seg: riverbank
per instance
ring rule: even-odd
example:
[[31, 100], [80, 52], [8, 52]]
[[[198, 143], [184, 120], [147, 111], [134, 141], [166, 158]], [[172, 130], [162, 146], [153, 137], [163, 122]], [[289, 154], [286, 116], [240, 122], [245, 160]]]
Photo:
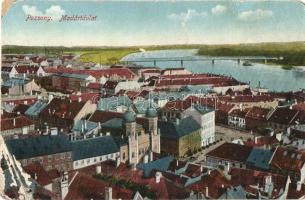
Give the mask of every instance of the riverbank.
[[305, 66], [305, 42], [286, 42], [284, 43], [258, 43], [254, 44], [218, 45], [186, 44], [176, 45], [158, 45], [142, 46], [120, 47], [109, 47], [105, 46], [87, 47], [83, 47], [77, 46], [73, 47], [47, 46], [49, 47], [35, 46], [22, 46], [6, 45], [2, 47], [2, 53], [32, 54], [31, 53], [46, 55], [51, 56], [49, 55], [73, 54], [80, 55], [79, 59], [83, 62], [92, 62], [104, 64], [113, 64], [117, 62], [127, 55], [132, 53], [139, 52], [141, 48], [142, 51], [161, 50], [190, 49], [199, 49], [198, 55], [207, 56], [230, 56], [234, 57], [239, 56], [262, 56], [283, 58], [275, 61], [269, 61], [269, 64], [281, 65], [283, 69], [291, 69], [295, 66]]
[[280, 59], [267, 62], [270, 64], [281, 65], [283, 69], [289, 70], [294, 68], [294, 66], [305, 66], [305, 42], [288, 42], [286, 43], [265, 43], [247, 44], [225, 45], [204, 45], [198, 50], [198, 55], [207, 56], [235, 56], [233, 57], [240, 56], [257, 56], [276, 57]]

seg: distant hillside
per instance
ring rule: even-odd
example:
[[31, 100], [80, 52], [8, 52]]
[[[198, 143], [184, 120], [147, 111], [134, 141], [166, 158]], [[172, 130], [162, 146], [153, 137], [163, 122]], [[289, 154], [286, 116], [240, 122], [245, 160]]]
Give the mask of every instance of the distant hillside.
[[57, 55], [69, 53], [70, 54], [81, 54], [80, 60], [84, 62], [100, 62], [103, 64], [107, 64], [118, 61], [127, 54], [139, 51], [139, 48], [143, 48], [147, 50], [183, 49], [199, 49], [198, 55], [217, 56], [270, 56], [283, 57], [284, 60], [274, 61], [274, 63], [282, 65], [287, 69], [291, 68], [293, 66], [298, 66], [300, 65], [305, 66], [305, 42], [287, 42], [285, 43], [266, 43], [244, 44], [239, 44], [229, 45], [231, 44], [215, 45], [189, 44], [190, 45], [167, 45], [122, 47], [110, 47], [106, 46], [92, 47], [88, 46], [88, 47], [77, 46], [73, 47], [60, 47], [50, 46], [46, 47], [36, 46], [20, 46], [8, 45], [2, 46], [2, 53], [6, 53], [29, 54], [29, 53], [38, 54]]

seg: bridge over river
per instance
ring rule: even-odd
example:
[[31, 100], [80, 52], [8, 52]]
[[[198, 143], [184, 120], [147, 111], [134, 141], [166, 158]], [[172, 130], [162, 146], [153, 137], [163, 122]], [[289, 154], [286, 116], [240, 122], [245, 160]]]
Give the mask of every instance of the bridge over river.
[[215, 61], [226, 60], [235, 60], [239, 64], [244, 61], [263, 61], [266, 65], [268, 61], [277, 60], [279, 60], [283, 58], [275, 57], [256, 57], [258, 56], [252, 57], [197, 57], [190, 56], [186, 57], [155, 57], [131, 58], [120, 61], [123, 63], [129, 64], [130, 63], [152, 63], [155, 67], [157, 66], [157, 62], [169, 62], [171, 61], [176, 62], [180, 62], [182, 68], [184, 64], [184, 62], [191, 61], [211, 61], [214, 65]]

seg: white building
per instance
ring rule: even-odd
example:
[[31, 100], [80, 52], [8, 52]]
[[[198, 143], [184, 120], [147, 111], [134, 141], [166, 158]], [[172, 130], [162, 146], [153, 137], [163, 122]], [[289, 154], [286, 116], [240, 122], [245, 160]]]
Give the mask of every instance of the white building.
[[190, 116], [199, 124], [200, 124], [202, 128], [201, 133], [201, 146], [206, 146], [214, 142], [215, 142], [215, 112], [213, 109], [206, 107], [201, 106], [196, 104], [190, 107], [182, 112], [182, 118], [184, 118]]
[[135, 81], [121, 81], [123, 82], [119, 82], [116, 87], [115, 89], [115, 93], [119, 92], [121, 90], [139, 90], [141, 88], [141, 84], [139, 82]]

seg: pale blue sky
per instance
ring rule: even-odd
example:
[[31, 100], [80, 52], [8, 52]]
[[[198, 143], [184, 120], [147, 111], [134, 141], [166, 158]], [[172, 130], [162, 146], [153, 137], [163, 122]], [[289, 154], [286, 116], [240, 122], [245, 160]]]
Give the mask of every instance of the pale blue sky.
[[[24, 0], [16, 3], [2, 19], [2, 44], [35, 45], [61, 45], [70, 46], [81, 45], [112, 46], [166, 44], [209, 44], [280, 41], [305, 41], [305, 10], [303, 5], [295, 1], [195, 1], [147, 1], [143, 2], [135, 1], [81, 1], [33, 1]], [[97, 15], [97, 21], [91, 22], [59, 22], [56, 18], [60, 18], [62, 14], [73, 15]], [[24, 21], [29, 13], [35, 15], [51, 15], [55, 19], [51, 22]]]

